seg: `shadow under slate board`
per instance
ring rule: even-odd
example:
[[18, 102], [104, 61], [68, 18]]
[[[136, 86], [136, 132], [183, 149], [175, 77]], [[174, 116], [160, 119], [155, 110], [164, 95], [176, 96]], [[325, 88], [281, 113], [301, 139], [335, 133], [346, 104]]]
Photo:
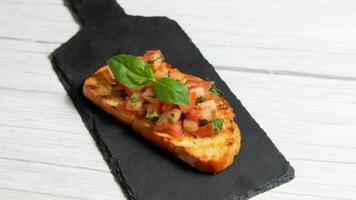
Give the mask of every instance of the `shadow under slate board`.
[[[294, 170], [255, 121], [204, 57], [186, 34], [176, 22], [165, 17], [147, 17], [126, 15], [123, 9], [113, 0], [74, 0], [65, 2], [81, 25], [80, 31], [73, 37], [53, 52], [51, 58], [54, 69], [96, 143], [113, 174], [124, 190], [128, 199], [139, 200], [181, 200], [202, 199], [207, 200], [246, 199], [293, 179], [294, 175]], [[214, 80], [216, 84], [224, 93], [225, 97], [233, 108], [236, 115], [235, 120], [241, 129], [242, 139], [242, 148], [239, 156], [235, 158], [234, 164], [221, 173], [214, 175], [198, 172], [183, 162], [169, 155], [147, 142], [131, 129], [117, 121], [85, 98], [82, 93], [82, 85], [85, 79], [105, 63], [106, 59], [116, 54], [125, 53], [136, 55], [142, 55], [146, 50], [161, 49], [167, 61], [184, 72], [209, 80]]]

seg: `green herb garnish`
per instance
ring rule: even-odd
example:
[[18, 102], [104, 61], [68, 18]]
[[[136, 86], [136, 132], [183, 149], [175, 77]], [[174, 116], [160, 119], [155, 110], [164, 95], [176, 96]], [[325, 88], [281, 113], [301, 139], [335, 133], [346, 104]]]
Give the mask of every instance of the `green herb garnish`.
[[174, 114], [173, 112], [168, 118], [167, 116], [167, 121], [171, 124], [173, 124], [173, 119], [175, 115]]
[[147, 63], [150, 63], [151, 64], [160, 59], [164, 60], [165, 59], [163, 55], [161, 55], [156, 57], [151, 61]]
[[130, 103], [137, 103], [138, 101], [138, 100], [135, 96], [131, 96], [129, 99]]
[[158, 121], [159, 117], [155, 116], [156, 117], [152, 117], [151, 120], [154, 124]]
[[199, 120], [199, 126], [204, 126], [208, 124], [210, 122], [206, 119], [202, 119], [204, 120]]
[[156, 80], [154, 77], [153, 71], [148, 63], [132, 55], [121, 54], [111, 58], [107, 60], [107, 63], [116, 80], [129, 88], [141, 88], [149, 84], [149, 83], [153, 83], [153, 91], [156, 97], [162, 101], [171, 103], [180, 104], [189, 104], [190, 102], [188, 90], [186, 86], [175, 80], [167, 78], [160, 78]]
[[223, 127], [224, 120], [222, 118], [218, 118], [218, 119], [213, 120], [214, 132], [217, 133], [221, 131]]
[[223, 96], [224, 95], [223, 92], [222, 92], [217, 88], [215, 84], [213, 84], [209, 90], [211, 92], [219, 96]]
[[201, 103], [206, 101], [206, 98], [203, 96], [201, 96], [196, 99], [196, 104]]

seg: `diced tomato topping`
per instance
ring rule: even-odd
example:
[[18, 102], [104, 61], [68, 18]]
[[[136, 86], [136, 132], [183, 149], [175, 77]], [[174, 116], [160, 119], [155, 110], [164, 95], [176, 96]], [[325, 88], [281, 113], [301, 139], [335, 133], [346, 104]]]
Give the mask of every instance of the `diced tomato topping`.
[[175, 106], [175, 104], [164, 102], [162, 104], [162, 109], [161, 107], [162, 112], [166, 112], [172, 110]]
[[186, 104], [179, 105], [180, 108], [183, 113], [187, 113], [194, 109], [195, 101], [196, 101], [196, 97], [195, 92], [191, 93], [190, 94], [190, 104], [188, 105], [184, 105]]
[[118, 83], [114, 88], [116, 92], [119, 92], [120, 90], [124, 90], [127, 95], [127, 96], [131, 96], [133, 93], [133, 91], [128, 88], [124, 85], [120, 83]]
[[160, 131], [165, 131], [167, 128], [166, 129], [167, 125], [166, 124], [160, 123], [156, 123], [155, 127], [154, 128], [155, 130]]
[[160, 50], [149, 50], [151, 51], [146, 51], [146, 52], [143, 57], [143, 60], [147, 62], [151, 62], [156, 60], [161, 57], [163, 57], [163, 56]]
[[171, 110], [166, 112], [162, 113], [158, 120], [156, 124], [158, 125], [165, 124], [173, 124], [179, 121], [182, 115], [181, 110], [175, 108]]
[[216, 110], [216, 104], [214, 100], [209, 100], [198, 104], [197, 107], [198, 109], [205, 110], [203, 109], [212, 110], [210, 111]]
[[164, 77], [168, 77], [169, 65], [164, 63], [160, 65], [156, 70], [154, 76], [156, 79]]
[[132, 94], [129, 98], [127, 102], [127, 104], [126, 109], [129, 110], [138, 111], [140, 113], [144, 112], [143, 111], [143, 100], [141, 94], [142, 93], [138, 93], [136, 92]]
[[208, 92], [213, 84], [215, 83], [211, 81], [204, 81], [201, 85], [204, 89], [207, 93]]
[[209, 121], [212, 120], [213, 116], [213, 111], [208, 109], [203, 109], [205, 110], [199, 110], [197, 113], [198, 118], [202, 120], [206, 119], [207, 120]]
[[168, 130], [167, 130], [169, 134], [175, 137], [183, 135], [182, 122], [183, 121], [179, 121], [176, 123], [172, 124], [168, 124], [167, 127]]
[[195, 92], [191, 92], [193, 93], [190, 93], [190, 102], [189, 107], [190, 105], [190, 110], [192, 110], [194, 108], [197, 97], [196, 93]]
[[188, 87], [195, 86], [199, 85], [203, 80], [199, 78], [189, 74], [185, 74], [185, 76], [189, 81], [188, 80], [187, 85]]
[[158, 104], [147, 104], [146, 107], [146, 117], [148, 118], [159, 117], [160, 113], [160, 105]]
[[182, 81], [184, 77], [182, 73], [177, 69], [176, 68], [172, 68], [170, 69], [169, 70], [169, 78], [180, 81]]
[[144, 104], [142, 104], [142, 105], [138, 111], [137, 112], [138, 115], [140, 116], [144, 116], [145, 115], [146, 107], [148, 107]]
[[158, 79], [163, 77], [167, 77], [169, 75], [164, 71], [159, 71], [157, 70], [154, 75], [155, 78]]
[[193, 121], [198, 121], [199, 119], [198, 114], [196, 110], [192, 110], [184, 116], [186, 117], [184, 118], [192, 120]]
[[199, 126], [198, 121], [188, 120], [190, 119], [184, 119], [183, 123], [183, 127], [185, 131], [190, 132], [194, 132], [198, 130], [199, 128]]
[[188, 79], [187, 86], [189, 88], [195, 87], [200, 85], [202, 82], [201, 80], [194, 80]]
[[214, 131], [213, 125], [210, 122], [210, 124], [200, 127], [197, 131], [192, 133], [194, 135], [200, 137], [206, 137], [212, 135]]
[[205, 94], [208, 94], [208, 92], [213, 84], [214, 83], [210, 81], [206, 81], [194, 79], [193, 80], [189, 80], [187, 84], [188, 89], [189, 88], [202, 87], [204, 90]]
[[179, 136], [183, 135], [182, 121], [178, 121], [178, 122], [172, 124], [166, 123], [156, 124], [155, 129], [155, 130], [160, 131], [165, 131], [169, 134], [173, 136]]
[[[215, 103], [217, 96], [213, 93], [209, 91], [213, 83], [210, 81], [205, 81], [197, 77], [187, 74], [182, 74], [179, 70], [164, 62], [163, 56], [160, 50], [153, 50], [151, 51], [147, 51], [141, 59], [149, 63], [153, 69], [155, 78], [167, 77], [179, 81], [187, 87], [189, 92], [190, 104], [188, 105], [179, 105], [160, 101], [154, 94], [152, 90], [153, 85], [152, 83], [143, 88], [131, 89], [120, 83], [113, 82], [112, 85], [116, 94], [121, 97], [122, 103], [113, 108], [115, 108], [125, 113], [128, 113], [154, 120], [155, 122], [154, 129], [160, 131], [167, 133], [175, 137], [184, 135], [184, 131], [191, 133], [198, 137], [206, 137], [212, 135], [214, 132], [214, 128], [211, 121], [214, 117], [216, 109], [216, 103]], [[182, 113], [184, 113], [183, 118]]]
[[127, 104], [125, 103], [121, 103], [117, 105], [116, 108], [118, 111], [125, 113], [129, 115], [135, 115], [138, 113], [135, 111], [127, 110], [126, 108]]
[[155, 95], [152, 90], [152, 87], [147, 87], [145, 91], [142, 93], [142, 97], [147, 101], [154, 104], [159, 104], [159, 102], [160, 102], [158, 98], [155, 98]]
[[205, 92], [204, 88], [200, 86], [195, 86], [197, 87], [193, 87], [189, 89], [190, 94], [191, 93], [195, 93], [196, 97], [200, 97], [205, 96]]
[[161, 52], [162, 51], [156, 50], [152, 51], [150, 51], [146, 52], [144, 56], [143, 55], [143, 60], [150, 63], [151, 67], [155, 70], [157, 70], [164, 62], [164, 58]]

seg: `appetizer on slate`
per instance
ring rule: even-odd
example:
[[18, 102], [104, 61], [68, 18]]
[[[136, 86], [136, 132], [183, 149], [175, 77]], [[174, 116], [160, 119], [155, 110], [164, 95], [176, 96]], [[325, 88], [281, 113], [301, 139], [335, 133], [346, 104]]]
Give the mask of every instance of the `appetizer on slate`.
[[234, 120], [233, 110], [213, 83], [188, 74], [184, 74], [164, 61], [161, 51], [154, 50], [145, 52], [143, 57], [121, 54], [107, 60], [107, 65], [101, 68], [86, 80], [83, 86], [84, 95], [94, 103], [122, 122], [130, 126], [146, 139], [174, 155], [200, 171], [216, 173], [226, 169], [233, 161], [240, 149], [240, 131]]

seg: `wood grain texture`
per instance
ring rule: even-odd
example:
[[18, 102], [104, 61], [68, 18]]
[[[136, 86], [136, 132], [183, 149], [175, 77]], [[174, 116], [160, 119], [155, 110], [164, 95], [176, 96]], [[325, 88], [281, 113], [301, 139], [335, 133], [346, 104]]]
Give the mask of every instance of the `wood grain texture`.
[[[129, 14], [146, 15], [166, 15], [176, 20], [194, 41], [209, 61], [218, 68], [218, 72], [296, 169], [296, 178], [291, 182], [268, 192], [259, 195], [254, 199], [354, 199], [356, 188], [356, 135], [356, 55], [355, 1], [315, 0], [304, 2], [274, 0], [265, 2], [257, 1], [186, 1], [124, 1], [119, 2]], [[0, 82], [0, 199], [125, 199], [92, 140], [51, 68], [47, 55], [61, 43], [69, 39], [79, 29], [62, 1], [44, 0], [5, 0], [0, 2], [0, 71], [2, 75]]]
[[[304, 2], [274, 0], [263, 2], [255, 0], [251, 1], [209, 1], [203, 0], [191, 1], [187, 0], [177, 1], [135, 1], [123, 0], [119, 2], [129, 14], [152, 16], [158, 15], [170, 17], [178, 22], [199, 47], [208, 60], [218, 67], [233, 67], [237, 69], [267, 69], [273, 72], [295, 73], [302, 72], [310, 74], [332, 76], [336, 78], [356, 78], [356, 71], [353, 66], [356, 62], [356, 50], [355, 46], [356, 24], [354, 10], [356, 2], [352, 0], [346, 0], [341, 2], [333, 0], [315, 0]], [[61, 1], [45, 0], [35, 0], [30, 3], [25, 0], [14, 1], [4, 0], [0, 9], [2, 11], [0, 37], [47, 43], [58, 43], [71, 37], [78, 29], [78, 25], [73, 23], [73, 20]], [[26, 32], [18, 31], [19, 27], [26, 28]], [[33, 24], [42, 24], [34, 27]]]

